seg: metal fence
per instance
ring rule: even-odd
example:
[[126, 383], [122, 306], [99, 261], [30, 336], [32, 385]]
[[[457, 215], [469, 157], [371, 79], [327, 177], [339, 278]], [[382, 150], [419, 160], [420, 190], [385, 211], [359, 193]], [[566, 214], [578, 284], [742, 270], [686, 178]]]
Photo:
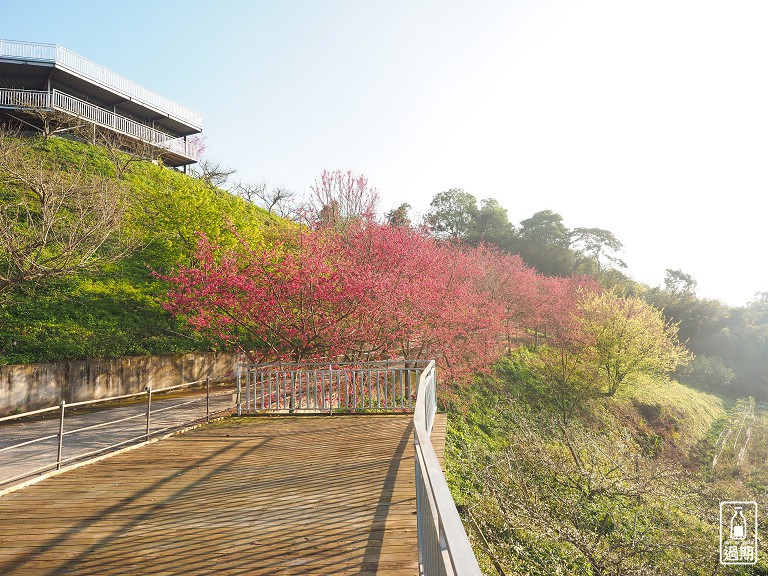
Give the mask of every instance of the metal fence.
[[239, 364], [237, 375], [237, 404], [238, 414], [245, 412], [332, 412], [336, 411], [355, 412], [361, 411], [410, 412], [414, 408], [419, 376], [428, 363], [424, 360], [365, 362], [265, 364]]
[[116, 91], [120, 92], [181, 120], [196, 128], [202, 128], [202, 115], [197, 112], [137, 83], [67, 49], [56, 45], [6, 40], [0, 39], [0, 57], [29, 60], [52, 62], [61, 67]]
[[414, 437], [417, 505], [417, 527], [420, 573], [425, 576], [478, 576], [482, 574], [468, 539], [430, 439], [436, 411], [436, 373], [434, 361], [421, 372], [414, 414]]
[[[147, 388], [142, 392], [88, 401], [69, 403], [62, 401], [59, 405], [0, 418], [0, 472], [0, 487], [77, 462], [83, 461], [131, 445], [140, 444], [160, 435], [179, 429], [192, 423], [208, 421], [214, 414], [232, 411], [235, 395], [231, 378], [210, 378], [157, 389]], [[108, 402], [121, 404], [105, 407]], [[179, 396], [178, 392], [194, 394]]]

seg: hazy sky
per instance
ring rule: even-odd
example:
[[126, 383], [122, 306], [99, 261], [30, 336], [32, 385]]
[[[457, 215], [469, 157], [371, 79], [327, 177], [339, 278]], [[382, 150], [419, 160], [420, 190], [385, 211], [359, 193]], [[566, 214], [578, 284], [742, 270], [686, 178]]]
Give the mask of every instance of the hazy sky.
[[740, 306], [768, 287], [764, 232], [768, 173], [768, 2], [708, 1], [420, 1], [416, 0], [272, 1], [35, 1], [0, 0], [0, 38], [60, 44], [203, 113], [208, 156], [238, 169], [238, 178], [305, 191], [323, 169], [349, 169], [366, 175], [381, 192], [386, 210], [406, 201], [423, 213], [436, 192], [460, 187], [479, 198], [498, 198], [515, 224], [544, 208], [561, 213], [567, 226], [608, 228], [625, 244], [630, 276], [654, 286], [662, 282], [665, 268], [681, 268], [699, 280], [699, 294]]

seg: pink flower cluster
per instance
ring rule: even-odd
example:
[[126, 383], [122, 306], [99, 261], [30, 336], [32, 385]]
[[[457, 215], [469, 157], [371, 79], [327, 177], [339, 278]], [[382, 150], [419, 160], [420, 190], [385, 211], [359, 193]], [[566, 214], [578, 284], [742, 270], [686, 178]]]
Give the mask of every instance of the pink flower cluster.
[[283, 232], [266, 246], [250, 246], [242, 240], [235, 249], [225, 249], [200, 236], [196, 263], [164, 278], [171, 284], [166, 307], [175, 314], [183, 315], [195, 328], [244, 349], [256, 359], [289, 359], [297, 361], [341, 357], [347, 360], [396, 358], [437, 358], [444, 378], [457, 384], [467, 380], [469, 375], [487, 370], [506, 348], [544, 335], [548, 338], [565, 337], [573, 320], [581, 290], [597, 288], [594, 282], [583, 278], [548, 278], [527, 267], [518, 256], [505, 254], [487, 246], [471, 247], [436, 240], [422, 231], [361, 220], [343, 227], [295, 228]]

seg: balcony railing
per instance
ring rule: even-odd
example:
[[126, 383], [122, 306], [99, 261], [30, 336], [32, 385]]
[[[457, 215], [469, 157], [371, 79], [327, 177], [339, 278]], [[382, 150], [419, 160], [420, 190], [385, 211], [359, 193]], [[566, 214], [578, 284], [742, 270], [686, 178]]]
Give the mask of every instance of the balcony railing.
[[0, 58], [7, 58], [51, 62], [60, 67], [140, 102], [146, 104], [195, 128], [202, 129], [202, 118], [201, 114], [135, 82], [60, 46], [55, 45], [5, 40], [0, 39]]
[[182, 138], [175, 138], [165, 133], [145, 125], [56, 90], [50, 92], [40, 91], [0, 89], [0, 107], [21, 109], [58, 110], [86, 120], [97, 125], [153, 145], [183, 156], [196, 162], [198, 152], [196, 147]]

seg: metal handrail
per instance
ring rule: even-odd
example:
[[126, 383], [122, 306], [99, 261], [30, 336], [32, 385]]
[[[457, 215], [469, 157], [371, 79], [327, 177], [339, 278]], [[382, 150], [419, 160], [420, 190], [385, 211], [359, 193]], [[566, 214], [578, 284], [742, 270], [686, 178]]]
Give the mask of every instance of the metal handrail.
[[253, 364], [239, 363], [237, 369], [237, 412], [240, 416], [243, 411], [270, 412], [301, 412], [366, 411], [411, 412], [414, 406], [417, 379], [428, 361], [395, 359], [386, 361], [289, 363]]
[[42, 91], [7, 89], [0, 89], [0, 108], [5, 106], [20, 109], [55, 109], [85, 120], [91, 123], [142, 141], [166, 150], [180, 154], [192, 160], [197, 160], [197, 147], [181, 138], [176, 138], [168, 134], [54, 89], [50, 92]]
[[417, 528], [420, 574], [426, 576], [478, 576], [482, 574], [465, 531], [430, 439], [436, 409], [436, 373], [434, 361], [421, 373], [413, 419], [417, 501]]
[[241, 363], [241, 365], [260, 369], [279, 368], [283, 369], [295, 367], [299, 367], [303, 369], [318, 367], [326, 367], [330, 365], [334, 367], [351, 366], [395, 366], [403, 364], [407, 364], [412, 368], [416, 367], [420, 364], [425, 366], [431, 361], [426, 359], [409, 359], [395, 358], [395, 359], [371, 361], [341, 361], [329, 360], [310, 362], [283, 362], [261, 363]]
[[[19, 420], [57, 411], [59, 415], [58, 432], [42, 436], [0, 448], [0, 453], [38, 443], [57, 439], [56, 459], [48, 463], [9, 478], [0, 478], [0, 485], [5, 485], [44, 472], [60, 468], [64, 465], [89, 458], [94, 455], [106, 453], [129, 444], [148, 440], [161, 434], [199, 420], [209, 421], [212, 414], [210, 403], [212, 397], [211, 388], [211, 381], [231, 380], [230, 376], [204, 379], [156, 389], [149, 386], [142, 392], [109, 397], [100, 399], [69, 403], [63, 401], [57, 406], [7, 416], [0, 418], [0, 423], [7, 423], [14, 420]], [[146, 419], [146, 423], [140, 434], [93, 450], [63, 458], [62, 454], [64, 438], [71, 435], [115, 425], [138, 418]], [[142, 397], [147, 399], [144, 410], [132, 415], [66, 430], [64, 425], [66, 410], [78, 407], [84, 407]], [[152, 428], [151, 416], [192, 404], [198, 402], [205, 402], [205, 414], [161, 428]], [[205, 387], [205, 396], [188, 400], [158, 409], [152, 409], [152, 401], [153, 395], [191, 388], [203, 384]], [[218, 397], [226, 397], [232, 395], [230, 390], [222, 394], [212, 395]], [[233, 403], [227, 405], [226, 412], [234, 407]]]
[[60, 67], [129, 97], [186, 123], [198, 129], [202, 129], [202, 115], [198, 112], [180, 104], [164, 96], [67, 49], [57, 45], [7, 40], [0, 39], [0, 58], [8, 58], [51, 62]]

